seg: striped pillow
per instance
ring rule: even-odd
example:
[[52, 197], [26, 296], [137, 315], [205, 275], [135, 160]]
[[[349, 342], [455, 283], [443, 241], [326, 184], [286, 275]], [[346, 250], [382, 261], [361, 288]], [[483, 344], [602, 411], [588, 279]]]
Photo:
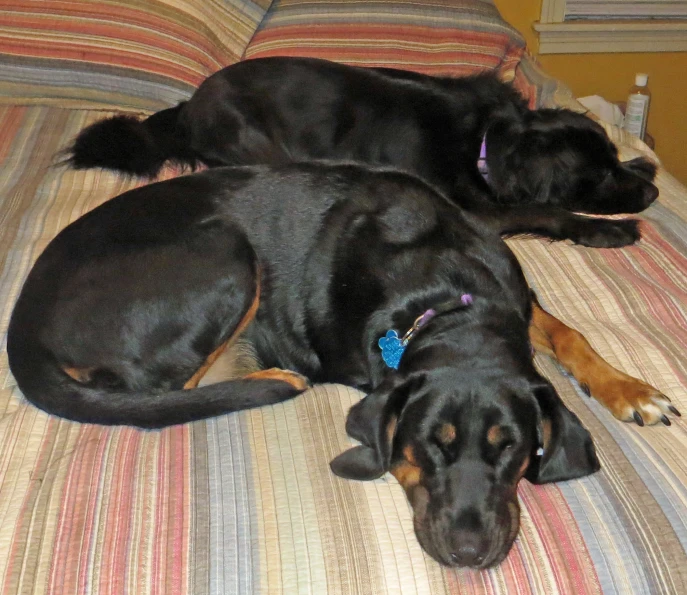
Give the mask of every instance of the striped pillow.
[[505, 80], [512, 80], [516, 66], [524, 52], [525, 43], [521, 35], [501, 18], [493, 2], [477, 0], [434, 0], [430, 2], [418, 2], [414, 0], [380, 0], [370, 1], [330, 0], [275, 0], [245, 54], [247, 58], [281, 55], [319, 57], [351, 64], [393, 67], [440, 75], [464, 75], [487, 69], [497, 69]]
[[173, 104], [189, 95], [190, 91], [211, 73], [228, 64], [238, 61], [270, 5], [272, 0], [224, 0], [217, 2], [202, 0], [81, 0], [77, 2], [61, 0], [21, 1], [0, 5], [0, 95], [5, 103], [56, 103], [62, 106], [112, 106], [154, 110]]

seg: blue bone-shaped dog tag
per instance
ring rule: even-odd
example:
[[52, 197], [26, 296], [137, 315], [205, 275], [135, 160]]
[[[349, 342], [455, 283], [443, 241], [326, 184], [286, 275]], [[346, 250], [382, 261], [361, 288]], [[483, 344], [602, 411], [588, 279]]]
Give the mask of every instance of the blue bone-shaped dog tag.
[[378, 340], [378, 345], [382, 351], [382, 357], [387, 366], [394, 369], [398, 369], [399, 363], [402, 355], [405, 349], [405, 345], [395, 330], [388, 330], [386, 335]]
[[411, 327], [402, 338], [399, 338], [398, 333], [394, 330], [387, 331], [386, 335], [378, 340], [378, 345], [382, 351], [382, 358], [386, 365], [394, 370], [398, 369], [399, 363], [409, 341], [415, 334], [419, 330], [429, 322], [436, 315], [460, 308], [470, 306], [473, 302], [473, 298], [471, 294], [466, 293], [461, 295], [459, 302], [453, 301], [448, 303], [437, 309], [429, 309], [416, 319]]

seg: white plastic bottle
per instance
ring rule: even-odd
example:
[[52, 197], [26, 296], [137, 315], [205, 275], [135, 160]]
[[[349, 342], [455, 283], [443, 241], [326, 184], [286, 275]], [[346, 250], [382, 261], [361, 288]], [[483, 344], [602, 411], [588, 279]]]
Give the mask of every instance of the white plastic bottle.
[[648, 75], [643, 73], [638, 73], [635, 77], [635, 85], [630, 89], [626, 107], [623, 128], [627, 131], [643, 140], [645, 135], [649, 107], [651, 95], [647, 85]]

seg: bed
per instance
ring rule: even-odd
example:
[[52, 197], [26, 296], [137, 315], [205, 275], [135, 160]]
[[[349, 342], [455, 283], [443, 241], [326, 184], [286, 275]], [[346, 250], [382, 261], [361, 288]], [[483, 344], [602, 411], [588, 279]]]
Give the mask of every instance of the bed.
[[[603, 469], [591, 477], [542, 487], [521, 481], [522, 529], [510, 554], [499, 567], [486, 571], [444, 569], [423, 553], [413, 533], [411, 512], [402, 489], [391, 475], [366, 483], [341, 480], [331, 473], [327, 462], [351, 444], [344, 431], [345, 412], [363, 395], [340, 385], [321, 385], [284, 404], [153, 432], [75, 424], [46, 415], [24, 401], [7, 367], [6, 330], [12, 306], [33, 261], [58, 231], [85, 212], [139, 182], [102, 171], [72, 171], [59, 164], [59, 151], [87, 124], [113, 113], [149, 113], [188, 97], [199, 82], [222, 66], [241, 60], [274, 55], [316, 56], [358, 65], [384, 65], [436, 74], [462, 75], [490, 68], [519, 88], [533, 106], [560, 106], [583, 110], [563, 84], [546, 76], [528, 53], [520, 34], [502, 20], [492, 2], [480, 0], [217, 0], [40, 0], [16, 0], [0, 5], [0, 523], [0, 593], [285, 594], [505, 594], [687, 594], [687, 434], [683, 417], [666, 426], [644, 427], [618, 422], [546, 357], [537, 357], [537, 364], [593, 435]], [[619, 250], [597, 250], [536, 239], [509, 240], [543, 306], [575, 328], [613, 365], [660, 388], [685, 413], [687, 406], [687, 189], [662, 168], [658, 172], [659, 200], [642, 214], [644, 239], [637, 245]], [[606, 127], [625, 158], [652, 153], [642, 142], [613, 127]]]

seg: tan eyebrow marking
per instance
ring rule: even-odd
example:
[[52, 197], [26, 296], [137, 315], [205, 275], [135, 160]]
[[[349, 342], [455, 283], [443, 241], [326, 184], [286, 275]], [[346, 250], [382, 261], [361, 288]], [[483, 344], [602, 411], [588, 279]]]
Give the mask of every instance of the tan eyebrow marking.
[[494, 425], [488, 429], [487, 434], [487, 440], [490, 444], [494, 446], [498, 446], [500, 442], [504, 439], [504, 433], [502, 428], [498, 425]]
[[445, 423], [437, 430], [436, 437], [442, 444], [447, 445], [451, 444], [456, 438], [456, 428], [453, 424]]

